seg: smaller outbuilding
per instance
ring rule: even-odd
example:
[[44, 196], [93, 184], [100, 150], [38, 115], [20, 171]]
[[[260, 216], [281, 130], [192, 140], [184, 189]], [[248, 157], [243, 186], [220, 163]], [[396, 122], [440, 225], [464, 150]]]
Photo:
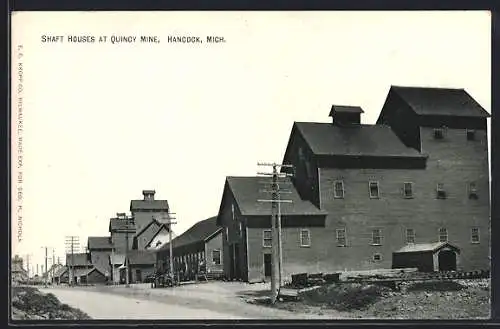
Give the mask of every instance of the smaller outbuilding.
[[460, 266], [459, 258], [460, 252], [459, 248], [447, 242], [435, 242], [437, 243], [414, 244], [409, 244], [394, 252], [393, 251], [392, 268], [418, 268], [418, 270], [422, 272], [445, 271], [456, 271]]

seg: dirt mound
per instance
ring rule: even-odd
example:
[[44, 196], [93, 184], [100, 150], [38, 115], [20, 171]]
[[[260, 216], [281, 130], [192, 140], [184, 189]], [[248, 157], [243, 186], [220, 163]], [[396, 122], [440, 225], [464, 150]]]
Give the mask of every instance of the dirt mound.
[[31, 287], [12, 287], [12, 319], [17, 320], [60, 319], [58, 320], [76, 320], [91, 319], [88, 315], [78, 309], [73, 308], [66, 304], [61, 303], [53, 294], [43, 294], [38, 289]]
[[334, 309], [341, 311], [348, 311], [365, 309], [377, 301], [385, 295], [390, 292], [389, 288], [383, 286], [371, 284], [368, 285], [364, 284], [350, 283], [348, 284], [336, 284], [324, 286], [314, 290], [307, 291], [300, 295], [300, 297], [305, 303], [313, 305], [318, 304], [328, 305]]

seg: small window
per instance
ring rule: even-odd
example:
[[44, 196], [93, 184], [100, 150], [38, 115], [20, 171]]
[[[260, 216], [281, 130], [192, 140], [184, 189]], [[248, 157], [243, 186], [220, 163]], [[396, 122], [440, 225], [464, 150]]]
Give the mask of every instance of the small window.
[[475, 140], [475, 130], [469, 129], [467, 130], [466, 131], [467, 140], [471, 141], [474, 140]]
[[382, 239], [382, 234], [381, 229], [374, 229], [372, 232], [372, 245], [381, 245]]
[[379, 198], [379, 186], [378, 182], [372, 181], [373, 182], [369, 182], [369, 188], [370, 198]]
[[235, 208], [234, 204], [231, 204], [231, 212], [233, 221], [236, 220], [235, 212]]
[[212, 260], [215, 265], [220, 265], [221, 263], [221, 254], [220, 250], [213, 250], [212, 253]]
[[338, 229], [336, 230], [337, 244], [338, 246], [343, 247], [347, 246], [346, 239], [346, 229], [344, 228], [342, 229]]
[[442, 128], [438, 128], [434, 129], [434, 138], [437, 139], [443, 139], [444, 137], [444, 129]]
[[271, 247], [272, 245], [272, 231], [270, 230], [264, 230], [263, 233], [263, 247]]
[[476, 199], [478, 198], [476, 184], [474, 182], [470, 182], [468, 188], [469, 198], [472, 199]]
[[334, 198], [344, 198], [344, 185], [343, 181], [335, 181], [334, 186]]
[[403, 193], [405, 198], [412, 198], [413, 196], [413, 192], [412, 183], [410, 182], [405, 182], [404, 185], [403, 189]]
[[242, 222], [239, 222], [239, 236], [242, 236]]
[[227, 226], [225, 229], [226, 241], [229, 241], [229, 231]]
[[448, 242], [448, 233], [446, 228], [440, 228], [439, 231], [439, 242]]
[[479, 228], [476, 227], [471, 229], [471, 242], [474, 243], [479, 243], [480, 241]]
[[373, 255], [373, 261], [378, 262], [382, 260], [382, 258], [381, 254], [377, 253]]
[[438, 183], [436, 188], [437, 198], [440, 199], [445, 199], [447, 195], [445, 189], [444, 190], [444, 185], [442, 183]]
[[303, 247], [309, 247], [310, 245], [310, 231], [306, 229], [302, 229], [301, 231], [300, 229], [300, 246]]
[[415, 242], [415, 230], [413, 229], [406, 229], [406, 243], [409, 244], [414, 244]]

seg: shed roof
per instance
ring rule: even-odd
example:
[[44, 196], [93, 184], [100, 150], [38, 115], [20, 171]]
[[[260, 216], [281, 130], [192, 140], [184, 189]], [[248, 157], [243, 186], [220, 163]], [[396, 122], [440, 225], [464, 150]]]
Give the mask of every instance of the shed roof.
[[[172, 243], [172, 247], [175, 248], [188, 245], [195, 243], [204, 241], [222, 229], [222, 228], [217, 226], [217, 216], [215, 216], [198, 222], [191, 227], [182, 234], [173, 239]], [[167, 243], [157, 250], [164, 250], [170, 248], [170, 244]]]
[[374, 125], [367, 125], [339, 126], [334, 124], [328, 123], [295, 122], [295, 127], [300, 133], [311, 150], [315, 155], [330, 156], [363, 156], [386, 157], [415, 157], [420, 158], [425, 156], [414, 149], [405, 146], [402, 142], [389, 126], [380, 124]]
[[156, 258], [154, 253], [150, 251], [144, 250], [130, 250], [128, 256], [128, 262], [132, 265], [152, 265], [156, 263]]
[[130, 207], [130, 211], [150, 210], [154, 210], [168, 212], [169, 210], [168, 200], [131, 200]]
[[127, 230], [131, 233], [135, 233], [136, 229], [134, 220], [128, 219], [124, 219], [112, 218], [110, 219], [109, 230], [110, 232], [119, 230], [123, 230], [123, 231]]
[[463, 89], [440, 88], [420, 87], [391, 86], [389, 93], [393, 92], [397, 94], [402, 100], [408, 104], [417, 115], [430, 116], [438, 115], [443, 116], [478, 117], [489, 117], [490, 115], [482, 106]]
[[434, 243], [411, 244], [406, 245], [393, 253], [402, 253], [425, 252], [435, 252], [446, 247], [448, 247], [457, 251], [461, 250], [458, 247], [451, 244], [447, 242], [436, 242]]
[[87, 253], [76, 253], [72, 255], [70, 254], [66, 254], [66, 265], [80, 266], [84, 266], [91, 265], [91, 261], [90, 261]]
[[357, 106], [334, 105], [333, 105], [332, 106], [329, 116], [334, 116], [335, 113], [353, 113], [359, 114], [364, 113], [364, 112], [361, 107]]
[[100, 236], [98, 237], [88, 237], [88, 246], [89, 250], [96, 249], [112, 249], [113, 247], [112, 243], [111, 242], [111, 238], [106, 236]]
[[[242, 215], [247, 216], [264, 216], [271, 215], [271, 203], [261, 202], [258, 200], [271, 198], [271, 194], [261, 191], [268, 189], [264, 182], [269, 181], [269, 186], [272, 179], [263, 177], [235, 177], [231, 176], [226, 178], [226, 182], [227, 186], [234, 196], [239, 209]], [[290, 193], [286, 195], [286, 199], [292, 201], [292, 203], [281, 203], [281, 215], [326, 215], [327, 213], [319, 209], [310, 202], [306, 200], [302, 200], [300, 196], [289, 178], [278, 178], [279, 184]]]

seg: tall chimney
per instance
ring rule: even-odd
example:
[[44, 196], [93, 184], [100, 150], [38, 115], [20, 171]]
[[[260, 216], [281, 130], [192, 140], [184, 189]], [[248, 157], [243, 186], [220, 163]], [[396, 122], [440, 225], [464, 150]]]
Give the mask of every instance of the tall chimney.
[[143, 194], [145, 202], [146, 201], [154, 201], [154, 199], [155, 191], [153, 190], [143, 190]]
[[361, 122], [360, 118], [362, 113], [364, 113], [361, 107], [357, 106], [352, 106], [332, 105], [332, 107], [329, 116], [332, 117], [332, 123], [335, 125], [347, 126], [348, 125], [359, 125]]

